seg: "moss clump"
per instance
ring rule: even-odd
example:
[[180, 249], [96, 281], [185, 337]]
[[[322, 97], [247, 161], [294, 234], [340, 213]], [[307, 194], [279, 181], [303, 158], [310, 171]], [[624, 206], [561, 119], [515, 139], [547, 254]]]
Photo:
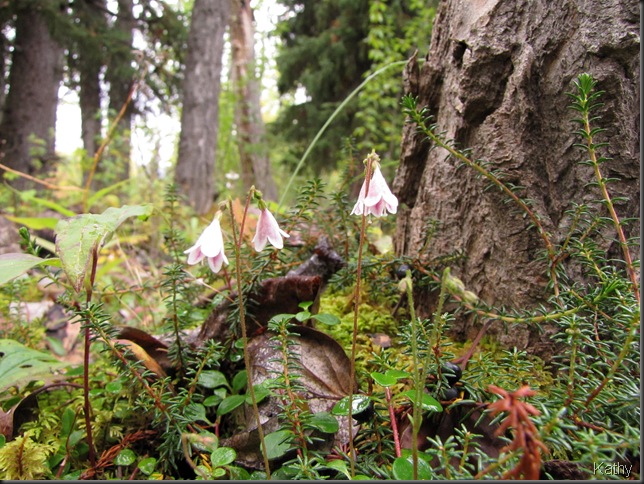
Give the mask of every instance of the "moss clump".
[[25, 435], [5, 444], [0, 450], [0, 478], [8, 480], [29, 480], [40, 479], [51, 473], [46, 464], [48, 457], [52, 454], [55, 449], [55, 445], [47, 445], [38, 443], [34, 441], [28, 432]]
[[[354, 304], [352, 298], [352, 291], [342, 293], [328, 293], [321, 297], [320, 312], [329, 313], [337, 316], [340, 320], [339, 324], [326, 328], [326, 332], [336, 339], [346, 350], [351, 348], [354, 319]], [[384, 333], [391, 336], [397, 334], [398, 322], [391, 314], [391, 310], [387, 307], [368, 302], [363, 294], [359, 307], [358, 334], [358, 340], [368, 339], [368, 334], [379, 333]]]

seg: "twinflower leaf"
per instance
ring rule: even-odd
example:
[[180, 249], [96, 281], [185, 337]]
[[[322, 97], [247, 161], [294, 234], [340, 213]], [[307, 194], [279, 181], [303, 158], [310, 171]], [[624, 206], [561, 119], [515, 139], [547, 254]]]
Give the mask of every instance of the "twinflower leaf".
[[101, 214], [84, 214], [59, 221], [56, 227], [56, 250], [61, 258], [63, 269], [69, 278], [72, 285], [77, 292], [81, 290], [93, 252], [99, 250], [109, 239], [115, 230], [127, 219], [131, 217], [147, 218], [152, 212], [153, 207], [149, 205], [125, 206], [118, 208], [111, 207]]

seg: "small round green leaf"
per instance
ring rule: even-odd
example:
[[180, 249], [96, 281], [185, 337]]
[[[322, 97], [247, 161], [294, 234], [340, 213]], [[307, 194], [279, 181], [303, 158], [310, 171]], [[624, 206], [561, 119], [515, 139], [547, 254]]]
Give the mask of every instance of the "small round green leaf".
[[225, 376], [222, 372], [214, 370], [207, 370], [202, 372], [199, 376], [198, 383], [202, 386], [206, 388], [215, 388], [223, 386], [228, 385], [228, 382]]
[[112, 394], [119, 394], [122, 388], [122, 383], [119, 381], [113, 381], [108, 383], [107, 383], [105, 387], [106, 391]]
[[[352, 398], [352, 414], [356, 414], [362, 412], [368, 408], [370, 399], [367, 395], [354, 394]], [[332, 415], [347, 416], [349, 413], [349, 396], [343, 398], [336, 403], [331, 411]]]
[[407, 372], [400, 370], [390, 369], [385, 372], [385, 375], [396, 378], [396, 379], [409, 378], [411, 377], [411, 374]]
[[236, 453], [234, 449], [227, 447], [221, 447], [214, 450], [211, 454], [211, 463], [213, 467], [219, 467], [227, 465], [233, 462], [236, 457]]
[[324, 433], [334, 433], [338, 431], [339, 425], [337, 419], [332, 415], [327, 412], [320, 412], [311, 416], [310, 420], [307, 422], [310, 426], [319, 430]]
[[128, 466], [135, 462], [136, 458], [136, 454], [130, 449], [124, 449], [114, 458], [114, 464], [120, 466]]
[[153, 473], [157, 463], [157, 459], [153, 457], [149, 457], [141, 460], [137, 465], [137, 466], [141, 472], [148, 476]]
[[376, 383], [384, 387], [389, 387], [394, 385], [397, 383], [398, 379], [393, 376], [376, 372], [371, 372], [371, 376]]
[[270, 433], [265, 436], [265, 442], [267, 450], [267, 455], [269, 459], [276, 459], [286, 454], [291, 447], [291, 443], [293, 436], [291, 432], [287, 430], [281, 430]]
[[[413, 464], [413, 460], [411, 456], [401, 457], [395, 459], [392, 469], [393, 475], [396, 480], [403, 480], [407, 481], [414, 480]], [[427, 462], [421, 458], [418, 458], [418, 463], [417, 476], [418, 480], [427, 480], [431, 479], [432, 475], [431, 469]]]

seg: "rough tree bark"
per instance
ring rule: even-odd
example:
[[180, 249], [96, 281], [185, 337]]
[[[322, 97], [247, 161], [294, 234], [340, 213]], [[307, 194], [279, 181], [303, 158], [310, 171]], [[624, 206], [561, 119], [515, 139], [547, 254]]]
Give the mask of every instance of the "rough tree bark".
[[206, 0], [195, 0], [188, 40], [188, 48], [183, 89], [184, 95], [181, 122], [181, 130], [177, 165], [175, 171], [175, 179], [182, 192], [187, 195], [190, 203], [198, 213], [204, 214], [211, 208], [215, 192], [213, 176], [217, 145], [220, 80], [225, 29], [227, 24], [231, 3], [227, 0], [214, 1]]
[[[608, 130], [602, 141], [610, 141], [609, 155], [614, 159], [605, 166], [606, 175], [621, 179], [610, 186], [615, 196], [629, 197], [616, 207], [623, 217], [639, 217], [639, 6], [628, 0], [562, 0], [555, 5], [547, 0], [446, 0], [439, 5], [427, 60], [420, 68], [411, 60], [404, 77], [407, 92], [419, 97], [419, 105], [428, 107], [438, 125], [460, 148], [472, 148], [474, 158], [486, 160], [505, 172], [513, 183], [526, 187], [522, 197], [532, 200], [536, 211], [555, 242], [560, 241], [570, 221], [565, 211], [571, 208], [571, 201], [590, 202], [599, 195], [586, 185], [592, 180], [592, 168], [580, 165], [585, 154], [572, 145], [578, 142], [566, 93], [574, 91], [571, 81], [584, 71], [593, 75], [604, 94], [601, 125]], [[451, 264], [452, 272], [487, 303], [519, 308], [535, 306], [546, 301], [546, 264], [538, 254], [544, 248], [538, 235], [498, 190], [484, 190], [487, 184], [441, 149], [431, 149], [410, 125], [403, 133], [401, 160], [393, 186], [401, 202], [395, 239], [396, 252], [430, 260], [460, 251], [464, 257]], [[506, 332], [500, 326], [495, 329], [502, 343], [521, 348], [540, 346], [538, 336], [524, 327], [515, 327]], [[429, 219], [436, 219], [441, 224], [424, 254], [420, 253]], [[471, 339], [478, 329], [471, 321], [459, 321], [453, 326], [457, 334]], [[428, 315], [433, 309], [433, 296], [425, 293], [418, 298], [420, 315]], [[639, 222], [627, 226], [628, 235], [639, 234]], [[615, 244], [605, 249], [618, 253]]]
[[238, 104], [235, 110], [235, 123], [237, 128], [238, 146], [240, 155], [241, 175], [244, 189], [248, 190], [252, 184], [261, 191], [265, 199], [272, 200], [277, 200], [277, 191], [275, 183], [272, 177], [265, 139], [265, 129], [261, 114], [259, 81], [255, 73], [255, 66], [253, 13], [249, 0], [231, 0], [231, 21], [232, 79]]
[[[9, 90], [3, 108], [2, 122], [0, 126], [0, 162], [16, 170], [35, 176], [41, 171], [33, 159], [39, 159], [45, 167], [55, 156], [55, 126], [59, 84], [62, 77], [63, 48], [52, 36], [45, 16], [36, 5], [23, 7], [17, 11], [15, 23], [15, 41], [9, 81]], [[28, 186], [24, 179], [20, 178], [13, 183], [15, 187], [24, 188]], [[44, 145], [37, 149], [38, 144], [33, 142], [35, 138], [44, 141]]]

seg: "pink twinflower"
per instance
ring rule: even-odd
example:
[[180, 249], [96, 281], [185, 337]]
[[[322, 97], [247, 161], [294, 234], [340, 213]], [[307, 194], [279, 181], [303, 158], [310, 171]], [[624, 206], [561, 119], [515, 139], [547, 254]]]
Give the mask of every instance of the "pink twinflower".
[[228, 265], [229, 262], [224, 253], [224, 246], [222, 233], [219, 219], [221, 216], [221, 212], [218, 212], [213, 221], [203, 232], [193, 246], [183, 253], [189, 253], [187, 263], [192, 265], [197, 263], [206, 258], [211, 269], [214, 273], [218, 273], [221, 269], [223, 264]]
[[365, 195], [366, 187], [366, 180], [364, 181], [360, 191], [358, 199], [351, 213], [356, 215], [371, 214], [377, 217], [381, 217], [387, 213], [396, 214], [398, 204], [398, 200], [389, 188], [385, 179], [380, 170], [379, 164], [375, 160], [373, 163], [373, 174], [369, 186], [369, 193]]
[[283, 241], [282, 237], [291, 237], [280, 228], [276, 220], [269, 210], [265, 207], [260, 209], [260, 213], [253, 242], [255, 250], [259, 252], [263, 250], [269, 241], [276, 249], [283, 249]]

